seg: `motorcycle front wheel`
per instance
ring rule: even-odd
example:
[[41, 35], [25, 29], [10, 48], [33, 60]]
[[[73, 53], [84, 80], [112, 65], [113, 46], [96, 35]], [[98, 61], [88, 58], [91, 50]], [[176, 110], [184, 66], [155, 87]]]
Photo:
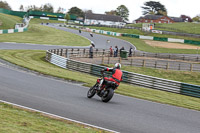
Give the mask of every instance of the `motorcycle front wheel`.
[[107, 88], [109, 89], [106, 89], [102, 97], [101, 98], [103, 102], [107, 102], [110, 101], [114, 94], [114, 90], [111, 88]]
[[96, 89], [95, 89], [97, 84], [96, 84], [88, 90], [87, 95], [88, 98], [92, 98], [96, 93]]

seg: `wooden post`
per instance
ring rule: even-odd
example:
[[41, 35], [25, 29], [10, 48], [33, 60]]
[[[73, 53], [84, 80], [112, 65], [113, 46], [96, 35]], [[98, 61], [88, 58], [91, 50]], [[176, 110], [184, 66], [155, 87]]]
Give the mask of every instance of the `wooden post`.
[[167, 69], [168, 71], [169, 67], [169, 62], [167, 62], [166, 70]]
[[61, 56], [63, 55], [63, 49], [61, 49], [60, 57]]
[[191, 62], [190, 66], [190, 70], [192, 73], [193, 69], [193, 64]]
[[183, 60], [185, 60], [185, 55], [183, 55]]
[[145, 60], [143, 60], [143, 65], [141, 66], [145, 67]]
[[102, 63], [100, 64], [104, 64], [104, 56], [102, 56]]
[[178, 70], [181, 70], [181, 64], [179, 64], [179, 66]]
[[133, 66], [133, 58], [131, 58], [131, 66]]
[[157, 61], [155, 61], [155, 68], [157, 68]]
[[121, 65], [121, 57], [119, 57], [119, 62]]
[[108, 64], [110, 64], [110, 56], [108, 56]]

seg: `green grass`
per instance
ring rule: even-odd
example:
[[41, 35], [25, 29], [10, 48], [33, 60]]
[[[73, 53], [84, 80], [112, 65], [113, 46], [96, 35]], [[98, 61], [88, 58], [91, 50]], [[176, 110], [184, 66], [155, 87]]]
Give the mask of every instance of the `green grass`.
[[50, 20], [42, 19], [32, 18], [30, 22], [30, 24], [36, 24], [45, 23], [43, 24], [48, 23], [62, 23], [63, 24], [65, 22], [56, 20]]
[[[48, 75], [50, 75], [69, 80], [71, 80], [85, 83], [84, 85], [89, 87], [93, 85], [96, 81], [97, 77], [91, 75], [73, 71], [71, 71], [64, 69], [58, 67], [45, 61], [45, 51], [25, 50], [0, 50], [0, 58], [2, 58], [13, 63], [39, 72]], [[122, 82], [120, 86], [117, 90], [116, 93], [133, 97], [149, 100], [158, 102], [187, 108], [191, 109], [200, 110], [200, 98], [196, 98], [177, 94], [156, 90], [144, 88], [123, 83]], [[124, 68], [122, 69], [126, 69], [128, 68]]]
[[[178, 23], [164, 24], [160, 23], [156, 23], [155, 28], [155, 29], [158, 29], [168, 31], [173, 31], [175, 32], [184, 31], [184, 33], [200, 34], [200, 23], [190, 23], [180, 22]], [[138, 24], [130, 24], [126, 26], [141, 27], [142, 27], [142, 24], [140, 23]], [[165, 27], [163, 28], [156, 28], [157, 27]]]
[[[125, 37], [116, 37], [124, 40], [125, 40], [131, 43], [135, 46], [136, 46], [137, 50], [138, 50], [154, 53], [169, 53], [184, 54], [196, 54], [197, 52], [197, 50], [193, 49], [175, 49], [165, 48], [157, 47], [153, 47], [145, 43], [144, 40], [140, 39]], [[192, 45], [192, 44], [186, 44], [188, 45]], [[195, 45], [193, 45], [193, 46], [197, 46]]]
[[15, 24], [18, 23], [22, 23], [22, 18], [19, 17], [6, 14], [0, 13], [0, 20], [2, 23], [2, 25], [0, 25], [0, 29], [14, 29], [15, 28]]
[[[123, 29], [115, 28], [101, 27], [87, 26], [88, 27], [94, 29], [98, 29], [107, 31], [111, 31], [121, 33], [135, 34], [140, 35], [151, 36], [158, 37], [169, 38], [173, 38], [182, 39], [189, 40], [200, 41], [200, 39], [198, 38], [187, 37], [183, 36], [167, 35], [163, 34], [147, 33], [143, 32], [139, 30], [133, 29]], [[139, 26], [139, 25], [140, 24], [136, 25]], [[199, 35], [200, 33], [200, 32], [198, 33]]]
[[1, 103], [0, 104], [0, 132], [3, 133], [50, 133], [79, 133], [77, 132], [86, 133], [95, 133], [100, 132], [104, 133], [105, 131], [100, 130], [72, 122], [65, 120], [58, 119], [54, 118], [47, 117], [39, 113], [34, 113], [26, 110], [22, 110], [20, 109], [7, 104]]
[[[88, 46], [90, 43], [90, 41], [85, 38], [82, 37], [68, 32], [45, 26], [39, 24], [35, 24], [41, 21], [43, 20], [39, 20], [35, 19], [30, 24], [27, 32], [10, 34], [4, 34], [0, 35], [0, 42], [8, 42], [27, 43], [44, 44], [57, 45], [74, 46], [74, 45], [79, 46]], [[57, 21], [52, 21], [55, 22]], [[45, 22], [47, 22], [46, 20]], [[52, 22], [51, 20], [50, 22]]]

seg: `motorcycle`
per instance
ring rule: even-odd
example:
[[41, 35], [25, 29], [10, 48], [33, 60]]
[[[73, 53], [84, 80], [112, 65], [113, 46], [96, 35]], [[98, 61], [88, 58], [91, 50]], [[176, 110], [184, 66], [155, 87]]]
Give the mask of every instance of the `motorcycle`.
[[[88, 90], [87, 95], [88, 98], [92, 98], [96, 93], [100, 98], [101, 96], [101, 100], [104, 102], [107, 102], [111, 100], [114, 94], [114, 90], [118, 87], [118, 84], [112, 81], [105, 81], [104, 76], [105, 78], [105, 74], [103, 73], [102, 72], [102, 76], [99, 78], [97, 80], [94, 86], [93, 86]], [[101, 85], [103, 86], [99, 89], [98, 89], [101, 82], [103, 82], [105, 83]]]

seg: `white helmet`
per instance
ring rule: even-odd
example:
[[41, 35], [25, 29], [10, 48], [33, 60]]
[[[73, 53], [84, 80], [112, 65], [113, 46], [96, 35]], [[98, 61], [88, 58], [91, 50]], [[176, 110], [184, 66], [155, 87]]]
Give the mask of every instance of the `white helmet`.
[[121, 64], [120, 63], [116, 63], [115, 66], [115, 68], [120, 69], [121, 69]]

